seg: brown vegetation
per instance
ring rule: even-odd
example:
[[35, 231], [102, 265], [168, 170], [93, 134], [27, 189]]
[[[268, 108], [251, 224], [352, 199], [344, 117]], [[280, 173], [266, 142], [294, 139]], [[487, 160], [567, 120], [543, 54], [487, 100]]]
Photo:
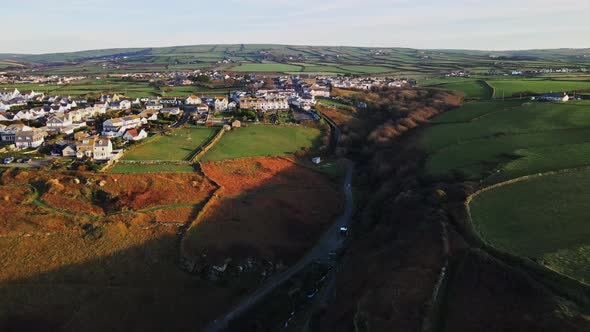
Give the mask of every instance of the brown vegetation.
[[[123, 212], [140, 212], [156, 208], [178, 204], [200, 204], [212, 193], [215, 188], [213, 184], [202, 176], [196, 173], [186, 174], [165, 173], [161, 174], [98, 174], [83, 172], [47, 172], [35, 171], [19, 172], [15, 170], [4, 172], [1, 179], [3, 184], [13, 186], [24, 186], [28, 188], [32, 188], [38, 192], [40, 201], [55, 209], [81, 217], [98, 217]], [[183, 213], [182, 222], [189, 222], [190, 213]], [[155, 218], [155, 221], [166, 222], [167, 218]]]
[[321, 233], [341, 213], [343, 205], [343, 196], [325, 176], [281, 158], [254, 158], [202, 164], [204, 173], [222, 187], [217, 196], [211, 203], [208, 210], [189, 231], [185, 240], [187, 254], [194, 256], [206, 255], [208, 264], [221, 263], [228, 258], [237, 260], [254, 257], [275, 262], [291, 263], [313, 245]]
[[[178, 245], [184, 224], [193, 220], [204, 201], [216, 187], [200, 174], [172, 174], [106, 175], [82, 172], [66, 172], [7, 170], [0, 175], [0, 191], [5, 205], [0, 211], [0, 331], [143, 331], [184, 330], [189, 326], [198, 330], [229, 306], [242, 293], [241, 289], [212, 285], [179, 269]], [[164, 209], [139, 211], [164, 205]]]
[[[358, 108], [356, 113], [332, 108], [332, 112], [342, 112], [341, 121], [349, 116], [351, 125], [342, 125], [344, 135], [339, 143], [339, 152], [356, 161], [356, 188], [364, 192], [366, 199], [361, 201], [355, 231], [357, 235], [344, 258], [343, 265], [337, 279], [335, 295], [330, 304], [317, 317], [313, 330], [364, 331], [406, 331], [431, 330], [458, 331], [559, 330], [561, 326], [576, 331], [588, 328], [589, 322], [580, 316], [579, 309], [574, 304], [561, 299], [526, 276], [523, 272], [507, 266], [485, 255], [470, 254], [461, 259], [470, 246], [456, 230], [446, 210], [454, 196], [452, 188], [425, 182], [419, 176], [423, 152], [412, 150], [411, 136], [400, 137], [410, 129], [425, 123], [433, 116], [459, 104], [462, 97], [441, 90], [421, 89], [385, 89], [369, 91], [336, 90], [335, 94], [353, 101], [367, 103], [368, 108]], [[442, 286], [439, 310], [442, 316], [433, 315], [431, 299], [438, 278], [448, 258], [450, 262], [450, 287]]]

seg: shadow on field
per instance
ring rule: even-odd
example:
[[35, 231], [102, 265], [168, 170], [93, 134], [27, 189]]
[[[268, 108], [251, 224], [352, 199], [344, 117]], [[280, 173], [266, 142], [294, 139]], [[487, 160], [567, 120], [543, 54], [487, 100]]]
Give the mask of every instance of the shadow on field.
[[[172, 234], [167, 234], [125, 250], [115, 252], [81, 264], [67, 265], [46, 272], [36, 273], [34, 263], [27, 263], [24, 257], [3, 258], [3, 266], [14, 265], [27, 270], [28, 277], [2, 281], [0, 285], [0, 331], [183, 331], [188, 330], [197, 331], [213, 317], [223, 312], [238, 295], [235, 289], [214, 285], [179, 269], [177, 249], [178, 237]], [[50, 249], [47, 256], [40, 251], [49, 249], [41, 247], [34, 254], [36, 259], [51, 259], [55, 251]]]
[[[199, 215], [200, 209], [194, 208], [186, 224], [168, 225], [147, 220], [153, 212], [145, 213], [146, 221], [136, 222], [137, 218], [111, 220], [107, 218], [92, 221], [92, 227], [81, 228], [88, 220], [78, 219], [79, 224], [67, 230], [55, 231], [39, 223], [35, 232], [27, 235], [0, 235], [0, 331], [199, 331], [213, 319], [218, 317], [242, 296], [248, 293], [265, 278], [258, 269], [254, 271], [256, 277], [241, 281], [241, 275], [231, 275], [212, 282], [204, 273], [189, 273], [181, 269], [179, 246], [185, 229]], [[271, 161], [245, 161], [229, 162], [229, 173], [215, 180], [229, 190], [221, 194], [185, 240], [192, 253], [199, 255], [204, 251], [210, 254], [204, 265], [218, 264], [215, 258], [237, 262], [245, 258], [271, 262], [293, 262], [313, 245], [319, 234], [340, 212], [342, 198], [336, 184], [318, 173], [278, 158], [267, 158]], [[166, 216], [174, 217], [174, 211], [167, 211]], [[223, 172], [225, 163], [218, 163]], [[277, 162], [289, 164], [276, 167]], [[251, 163], [251, 168], [242, 166]]]

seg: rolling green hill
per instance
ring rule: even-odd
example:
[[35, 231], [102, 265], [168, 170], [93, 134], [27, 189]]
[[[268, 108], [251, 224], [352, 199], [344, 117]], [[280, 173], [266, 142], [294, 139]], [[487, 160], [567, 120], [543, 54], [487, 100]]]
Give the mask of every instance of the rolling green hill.
[[[490, 51], [446, 50], [422, 50], [403, 48], [380, 48], [329, 46], [303, 46], [236, 44], [234, 45], [202, 45], [148, 48], [132, 48], [93, 50], [74, 52], [32, 55], [28, 54], [0, 54], [0, 61], [4, 62], [9, 61], [18, 65], [34, 65], [43, 72], [48, 74], [89, 73], [100, 73], [104, 63], [112, 65], [110, 72], [187, 70], [209, 68], [221, 68], [226, 70], [268, 72], [301, 72], [312, 73], [317, 72], [361, 74], [404, 73], [425, 74], [439, 73], [444, 71], [513, 68], [529, 69], [566, 66], [564, 60], [568, 60], [567, 66], [585, 66], [590, 64], [590, 49], [569, 49], [494, 52]], [[223, 59], [231, 59], [231, 63], [223, 63]]]

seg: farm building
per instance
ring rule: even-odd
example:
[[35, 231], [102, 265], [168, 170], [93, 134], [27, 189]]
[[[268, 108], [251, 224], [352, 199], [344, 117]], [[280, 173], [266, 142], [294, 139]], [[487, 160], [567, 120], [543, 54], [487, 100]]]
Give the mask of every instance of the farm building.
[[544, 94], [538, 98], [542, 101], [563, 102], [567, 102], [569, 100], [569, 96], [564, 92], [565, 93], [550, 93]]

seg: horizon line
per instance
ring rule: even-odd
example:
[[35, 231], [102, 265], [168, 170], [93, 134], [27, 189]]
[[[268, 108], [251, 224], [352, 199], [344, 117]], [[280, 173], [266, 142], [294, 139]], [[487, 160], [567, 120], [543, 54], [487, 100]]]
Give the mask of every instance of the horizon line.
[[590, 50], [590, 47], [567, 47], [545, 48], [502, 49], [480, 49], [458, 48], [418, 48], [399, 46], [375, 46], [341, 45], [286, 44], [278, 43], [221, 43], [217, 44], [207, 43], [201, 44], [183, 44], [163, 46], [140, 46], [118, 47], [97, 48], [89, 49], [81, 49], [70, 51], [40, 52], [42, 53], [12, 53], [8, 52], [4, 53], [0, 53], [0, 55], [19, 56], [38, 56], [56, 54], [61, 54], [87, 52], [97, 51], [116, 50], [141, 49], [159, 49], [177, 47], [204, 46], [228, 46], [243, 45], [278, 46], [311, 47], [334, 47], [363, 48], [386, 49], [406, 49], [422, 51], [467, 51], [490, 52], [507, 52], [530, 51], [541, 51], [560, 50]]

